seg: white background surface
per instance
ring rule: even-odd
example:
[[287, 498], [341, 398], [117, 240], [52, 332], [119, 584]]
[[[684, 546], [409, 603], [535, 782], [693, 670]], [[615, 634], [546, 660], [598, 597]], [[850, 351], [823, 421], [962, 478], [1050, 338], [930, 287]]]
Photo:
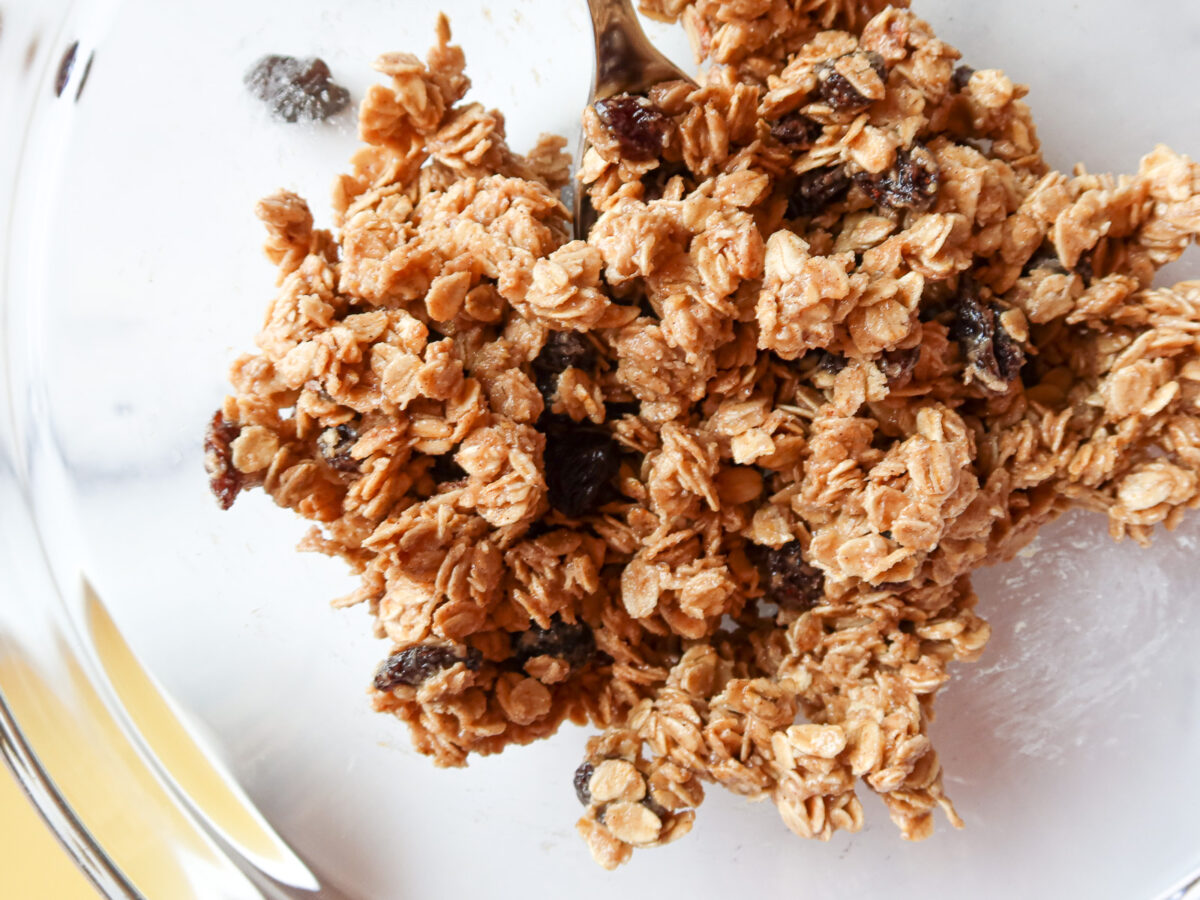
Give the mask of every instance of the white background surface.
[[[56, 451], [73, 476], [61, 547], [76, 527], [85, 549], [82, 568], [149, 669], [190, 713], [280, 833], [333, 885], [360, 898], [720, 896], [1054, 898], [1152, 898], [1200, 864], [1200, 605], [1196, 577], [1197, 522], [1145, 551], [1106, 543], [1102, 521], [1079, 516], [1046, 531], [1036, 553], [978, 579], [982, 613], [994, 623], [994, 640], [982, 663], [959, 669], [933, 730], [966, 831], [946, 827], [922, 845], [903, 844], [869, 791], [867, 831], [819, 846], [792, 837], [772, 809], [711, 791], [692, 835], [673, 847], [643, 852], [616, 874], [595, 868], [572, 828], [579, 811], [569, 782], [587, 733], [570, 728], [553, 740], [444, 772], [413, 752], [403, 726], [370, 712], [364, 690], [386, 645], [371, 639], [365, 610], [332, 611], [325, 601], [352, 587], [338, 563], [291, 550], [305, 526], [255, 493], [222, 515], [207, 495], [199, 447], [204, 424], [223, 394], [226, 364], [249, 346], [273, 287], [273, 271], [261, 257], [253, 201], [282, 185], [302, 192], [325, 224], [329, 184], [356, 146], [352, 113], [320, 126], [278, 124], [245, 95], [240, 76], [262, 53], [321, 54], [357, 100], [374, 77], [368, 62], [386, 49], [423, 52], [432, 40], [434, 11], [419, 2], [356, 0], [342, 4], [241, 2], [171, 4], [139, 0], [98, 12], [96, 60], [82, 100], [63, 124], [68, 140], [43, 163], [58, 169], [40, 224], [42, 379]], [[977, 68], [998, 66], [1033, 87], [1030, 99], [1051, 164], [1130, 171], [1158, 139], [1200, 154], [1200, 4], [1167, 0], [973, 3], [931, 0], [916, 7]], [[589, 82], [590, 46], [581, 0], [550, 2], [444, 2], [476, 85], [471, 97], [504, 110], [515, 149], [526, 149], [539, 130], [571, 131]], [[681, 35], [657, 28], [651, 34], [686, 57]]]

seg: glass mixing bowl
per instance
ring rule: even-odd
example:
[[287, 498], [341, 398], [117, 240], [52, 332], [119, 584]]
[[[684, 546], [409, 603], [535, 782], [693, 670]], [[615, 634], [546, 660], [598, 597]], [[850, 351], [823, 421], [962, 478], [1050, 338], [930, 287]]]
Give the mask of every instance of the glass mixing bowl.
[[[385, 646], [372, 638], [364, 610], [334, 611], [326, 602], [352, 586], [340, 563], [292, 550], [305, 525], [254, 492], [221, 514], [206, 490], [199, 437], [224, 392], [227, 363], [249, 344], [274, 285], [252, 209], [255, 199], [283, 185], [309, 197], [321, 218], [330, 180], [357, 145], [352, 111], [319, 126], [275, 123], [243, 90], [242, 74], [262, 53], [320, 54], [358, 99], [374, 76], [369, 61], [387, 49], [422, 51], [431, 42], [435, 10], [415, 0], [357, 0], [341, 4], [223, 0], [191, 4], [136, 0], [0, 0], [0, 170], [3, 423], [0, 427], [0, 717], [5, 755], [62, 841], [108, 896], [164, 898], [525, 896], [536, 892], [580, 898], [802, 893], [805, 897], [1158, 898], [1179, 892], [1200, 868], [1200, 622], [1196, 566], [1200, 520], [1158, 538], [1151, 551], [1107, 542], [1101, 520], [1078, 514], [1055, 524], [1018, 561], [980, 576], [981, 607], [995, 631], [983, 662], [959, 670], [933, 726], [966, 831], [944, 827], [927, 843], [905, 846], [870, 797], [867, 830], [820, 845], [792, 838], [773, 811], [714, 791], [690, 838], [608, 874], [593, 865], [571, 826], [579, 812], [569, 782], [587, 734], [577, 729], [459, 770], [436, 770], [413, 750], [401, 724], [370, 712], [364, 688]], [[1167, 0], [967, 4], [952, 0], [918, 0], [918, 9], [978, 67], [1001, 66], [1028, 84], [1051, 163], [1129, 172], [1158, 139], [1200, 153], [1200, 5]], [[592, 63], [583, 1], [444, 0], [475, 81], [475, 98], [505, 110], [513, 145], [526, 148], [542, 129], [573, 134]], [[688, 54], [678, 31], [655, 27], [651, 35], [682, 61]], [[1199, 271], [1192, 255], [1168, 273], [1174, 280]]]

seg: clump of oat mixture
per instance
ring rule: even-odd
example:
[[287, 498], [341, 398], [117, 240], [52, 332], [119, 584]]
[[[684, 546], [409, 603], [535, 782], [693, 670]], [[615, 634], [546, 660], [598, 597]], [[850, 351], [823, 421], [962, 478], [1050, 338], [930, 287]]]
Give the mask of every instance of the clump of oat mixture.
[[1200, 165], [1159, 146], [1130, 177], [1047, 171], [1022, 89], [998, 70], [971, 70], [910, 11], [870, 0], [727, 4], [716, 0], [643, 0], [646, 13], [683, 24], [710, 65], [699, 87], [674, 82], [585, 110], [582, 179], [599, 216], [586, 241], [573, 241], [560, 191], [569, 179], [563, 139], [545, 137], [524, 157], [507, 147], [502, 114], [463, 100], [470, 84], [444, 18], [428, 60], [388, 53], [360, 109], [361, 148], [334, 187], [334, 231], [318, 229], [304, 200], [284, 191], [259, 204], [280, 282], [254, 353], [234, 363], [233, 391], [211, 424], [206, 459], [222, 505], [253, 485], [317, 524], [303, 546], [343, 558], [362, 582], [341, 604], [367, 603], [392, 650], [374, 677], [374, 706], [409, 723], [416, 747], [444, 766], [550, 735], [566, 720], [599, 728], [578, 771], [561, 775], [586, 809], [578, 826], [599, 863], [609, 867], [688, 832], [706, 784], [772, 800], [794, 833], [820, 838], [864, 824], [858, 790], [876, 791], [906, 839], [927, 837], [938, 806], [958, 826], [926, 728], [950, 662], [977, 659], [990, 635], [969, 580], [972, 569], [1011, 558], [1044, 524], [1075, 504], [1106, 515], [1112, 536], [1143, 542], [1200, 502], [1200, 282], [1152, 290], [1151, 278], [1200, 234]]

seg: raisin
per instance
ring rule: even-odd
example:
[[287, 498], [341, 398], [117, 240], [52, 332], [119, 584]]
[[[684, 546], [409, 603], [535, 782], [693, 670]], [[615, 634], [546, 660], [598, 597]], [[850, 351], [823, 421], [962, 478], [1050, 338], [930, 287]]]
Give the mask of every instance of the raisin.
[[999, 321], [1000, 309], [996, 304], [983, 301], [974, 282], [965, 278], [954, 309], [954, 319], [950, 329], [950, 336], [957, 341], [966, 363], [968, 377], [979, 381], [989, 390], [1003, 393], [1018, 376], [1025, 360], [1024, 351], [1003, 328]]
[[889, 389], [897, 390], [906, 386], [911, 382], [913, 373], [920, 356], [920, 347], [908, 349], [898, 349], [885, 352], [877, 364], [888, 380]]
[[783, 117], [770, 125], [770, 133], [779, 142], [790, 149], [797, 150], [806, 150], [813, 146], [823, 133], [823, 126], [818, 122], [798, 112], [794, 112]]
[[765, 598], [778, 605], [780, 609], [804, 611], [815, 607], [824, 597], [824, 576], [819, 570], [805, 562], [799, 541], [793, 541], [778, 549], [751, 547], [751, 554], [765, 582]]
[[971, 78], [975, 73], [975, 69], [966, 65], [960, 65], [955, 70], [951, 79], [951, 83], [954, 91], [960, 93], [966, 89]]
[[1067, 268], [1059, 256], [1057, 250], [1051, 241], [1047, 240], [1042, 244], [1025, 265], [1022, 270], [1022, 276], [1028, 276], [1038, 270], [1043, 270], [1056, 275], [1076, 274], [1083, 280], [1085, 285], [1090, 284], [1095, 276], [1094, 261], [1095, 249], [1080, 255], [1073, 270]]
[[[860, 111], [869, 107], [872, 101], [860, 93], [835, 67], [835, 59], [819, 65], [815, 71], [818, 82], [818, 89], [823, 99], [836, 111]], [[868, 63], [882, 81], [887, 82], [887, 69], [884, 60], [878, 53], [869, 50], [864, 54]]]
[[321, 432], [316, 441], [319, 454], [332, 469], [342, 472], [359, 472], [361, 462], [351, 456], [351, 452], [358, 439], [358, 431], [350, 424], [342, 424], [335, 427], [328, 428]]
[[349, 104], [350, 96], [348, 90], [332, 81], [330, 69], [324, 61], [315, 57], [303, 59], [282, 55], [268, 55], [261, 58], [245, 75], [244, 83], [253, 95], [267, 104], [274, 116], [288, 122], [325, 119], [344, 109]]
[[246, 477], [233, 466], [231, 445], [240, 433], [240, 426], [224, 418], [223, 414], [219, 411], [214, 414], [205, 435], [204, 446], [204, 465], [210, 481], [210, 488], [223, 511], [229, 509], [239, 493], [245, 485]]
[[56, 73], [54, 85], [55, 96], [60, 98], [70, 80], [76, 58], [79, 42], [75, 41], [65, 50]]
[[581, 805], [586, 806], [590, 805], [591, 801], [590, 781], [595, 769], [592, 763], [585, 761], [574, 771], [573, 782], [576, 795]]
[[912, 149], [898, 151], [894, 165], [889, 171], [875, 175], [861, 173], [855, 177], [856, 183], [877, 205], [894, 210], [909, 209], [923, 211], [931, 207], [936, 199], [940, 181], [938, 165], [930, 150], [918, 142]]
[[546, 430], [545, 473], [550, 505], [568, 517], [579, 517], [591, 511], [600, 503], [611, 481], [619, 469], [618, 445], [609, 433], [601, 429], [578, 425], [568, 421], [552, 423]]
[[440, 671], [462, 662], [471, 670], [478, 670], [482, 658], [478, 651], [471, 648], [464, 657], [451, 648], [437, 645], [414, 645], [391, 655], [380, 665], [373, 679], [376, 690], [387, 691], [399, 685], [417, 686]]
[[573, 667], [582, 666], [592, 659], [596, 650], [594, 635], [589, 626], [582, 622], [568, 623], [556, 613], [551, 619], [551, 626], [545, 630], [532, 623], [528, 631], [513, 633], [510, 638], [515, 663], [521, 665], [533, 657], [545, 655], [561, 658]]
[[846, 367], [848, 361], [843, 355], [831, 352], [822, 348], [818, 348], [815, 352], [818, 356], [818, 360], [817, 367], [819, 371], [831, 374], [836, 374]]
[[1095, 271], [1092, 253], [1085, 253], [1079, 258], [1073, 271], [1082, 279], [1085, 285], [1089, 285], [1093, 280], [1095, 276]]
[[660, 158], [667, 143], [672, 125], [671, 119], [655, 104], [646, 98], [628, 94], [621, 94], [611, 98], [596, 102], [594, 107], [603, 125], [616, 140], [623, 156], [633, 161], [644, 162]]
[[593, 369], [596, 363], [595, 348], [585, 336], [577, 332], [569, 331], [555, 331], [550, 333], [544, 346], [532, 364], [536, 384], [548, 407], [552, 402], [557, 390], [559, 376], [568, 368], [587, 370]]
[[435, 457], [429, 472], [436, 484], [460, 481], [466, 477], [468, 473], [455, 461], [455, 453], [452, 451]]
[[840, 165], [811, 170], [800, 175], [792, 192], [788, 207], [788, 215], [794, 218], [815, 216], [822, 212], [829, 206], [845, 197], [850, 188], [851, 180]]
[[648, 792], [641, 802], [641, 804], [651, 811], [661, 820], [666, 821], [669, 815], [669, 811], [664, 807], [653, 799]]
[[1040, 246], [1023, 268], [1022, 274], [1026, 276], [1039, 269], [1047, 270], [1053, 274], [1066, 275], [1068, 271], [1061, 261], [1053, 244], [1048, 241]]

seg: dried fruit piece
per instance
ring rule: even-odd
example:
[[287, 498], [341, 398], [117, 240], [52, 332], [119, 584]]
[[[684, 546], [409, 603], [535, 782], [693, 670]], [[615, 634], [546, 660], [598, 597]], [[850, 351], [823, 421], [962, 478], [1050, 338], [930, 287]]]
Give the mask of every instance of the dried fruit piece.
[[1037, 270], [1046, 270], [1054, 274], [1067, 274], [1068, 271], [1059, 258], [1057, 251], [1051, 243], [1047, 241], [1040, 246], [1023, 268], [1022, 275], [1028, 275]]
[[592, 763], [585, 761], [574, 771], [573, 782], [577, 798], [583, 807], [591, 804], [590, 781], [595, 769]]
[[792, 541], [777, 549], [752, 547], [751, 553], [764, 580], [765, 599], [775, 603], [782, 609], [803, 611], [815, 607], [824, 598], [824, 574], [804, 560], [802, 545], [797, 541]]
[[851, 180], [842, 166], [829, 166], [808, 171], [798, 177], [788, 205], [788, 215], [792, 217], [806, 217], [818, 215], [831, 205], [845, 197], [851, 185]]
[[926, 146], [917, 142], [911, 149], [898, 151], [894, 165], [887, 172], [878, 174], [860, 173], [855, 178], [856, 183], [876, 204], [893, 210], [908, 209], [923, 211], [932, 206], [936, 199], [939, 186], [939, 167], [936, 160]]
[[[866, 109], [872, 101], [857, 90], [836, 68], [836, 60], [830, 60], [817, 67], [815, 71], [819, 92], [826, 103], [835, 110], [848, 112]], [[861, 55], [865, 57], [867, 63], [876, 73], [882, 81], [887, 82], [887, 67], [883, 58], [873, 51], [857, 52], [846, 56]]]
[[618, 446], [609, 433], [601, 429], [556, 422], [546, 430], [545, 475], [549, 500], [554, 508], [570, 517], [579, 517], [593, 510], [601, 500], [607, 487], [619, 469]]
[[381, 691], [387, 691], [399, 685], [417, 686], [438, 672], [462, 662], [471, 670], [477, 670], [481, 661], [481, 655], [473, 649], [468, 650], [466, 656], [460, 656], [453, 648], [439, 645], [414, 645], [391, 655], [381, 664], [374, 678], [374, 687]]
[[317, 439], [317, 449], [321, 456], [330, 467], [340, 472], [360, 472], [360, 461], [352, 457], [350, 452], [358, 440], [357, 430], [349, 424], [343, 424], [323, 430]]
[[644, 806], [661, 819], [666, 820], [671, 812], [657, 802], [649, 794], [639, 802]]
[[596, 366], [596, 349], [584, 335], [571, 331], [555, 331], [550, 333], [544, 346], [532, 364], [536, 384], [548, 407], [552, 402], [557, 390], [559, 377], [566, 369], [571, 368], [589, 371]]
[[646, 162], [660, 157], [667, 143], [672, 125], [671, 119], [655, 104], [645, 97], [627, 94], [621, 94], [595, 103], [594, 107], [602, 123], [617, 141], [624, 156], [635, 162]]
[[253, 95], [266, 103], [276, 117], [288, 122], [302, 120], [322, 120], [335, 114], [347, 106], [350, 99], [349, 91], [332, 81], [330, 69], [324, 61], [315, 57], [303, 59], [282, 55], [268, 55], [261, 58], [246, 74], [243, 81]]
[[900, 349], [885, 352], [877, 363], [878, 366], [888, 380], [889, 389], [896, 390], [903, 388], [911, 381], [914, 370], [920, 356], [920, 347], [908, 349]]
[[965, 90], [971, 78], [975, 73], [975, 69], [966, 65], [960, 65], [955, 70], [952, 76], [951, 83], [955, 91], [960, 93]]
[[782, 144], [792, 150], [804, 150], [813, 146], [823, 133], [823, 127], [820, 123], [801, 113], [795, 112], [784, 116], [770, 125], [770, 134]]
[[221, 411], [216, 411], [206, 431], [204, 443], [204, 465], [210, 481], [210, 488], [222, 509], [226, 510], [231, 507], [238, 494], [246, 485], [246, 477], [233, 466], [231, 445], [240, 433], [240, 425], [226, 419]]
[[514, 658], [521, 666], [527, 660], [544, 655], [560, 658], [573, 667], [583, 666], [595, 655], [595, 641], [591, 628], [584, 622], [566, 622], [556, 614], [551, 620], [551, 628], [543, 629], [534, 624], [526, 631], [514, 633], [511, 639]]
[[1084, 252], [1079, 258], [1073, 271], [1077, 275], [1082, 279], [1085, 285], [1089, 285], [1094, 280], [1095, 274], [1095, 269], [1093, 259], [1093, 253], [1089, 252]]
[[831, 352], [822, 348], [814, 351], [818, 356], [818, 361], [817, 366], [818, 370], [826, 373], [835, 374], [844, 369], [847, 364], [847, 360], [843, 355]]
[[994, 303], [986, 303], [980, 297], [977, 284], [965, 278], [954, 308], [954, 318], [950, 331], [951, 337], [957, 341], [966, 363], [965, 381], [980, 381], [989, 391], [1004, 393], [1019, 375], [1025, 359], [1024, 351], [1002, 326], [999, 320], [1000, 308]]

